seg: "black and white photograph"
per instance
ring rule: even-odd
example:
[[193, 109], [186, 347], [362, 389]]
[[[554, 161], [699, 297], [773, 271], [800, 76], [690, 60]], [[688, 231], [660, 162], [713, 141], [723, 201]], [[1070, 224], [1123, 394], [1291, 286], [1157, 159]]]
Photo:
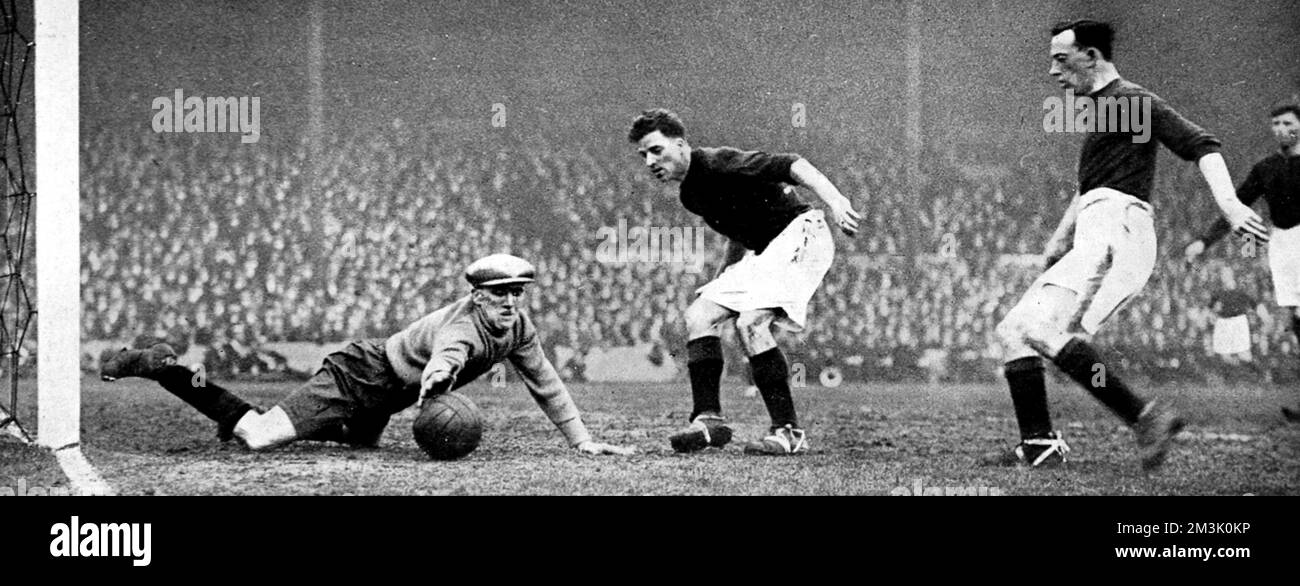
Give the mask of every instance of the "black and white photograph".
[[[686, 1], [0, 0], [5, 191], [0, 309], [0, 496], [1257, 496], [1300, 495], [1300, 4], [1290, 0], [1083, 1], [1055, 0]], [[51, 529], [50, 556], [88, 549], [76, 517]], [[1155, 530], [1187, 534], [1194, 518], [1167, 518]], [[1151, 533], [1151, 527], [1118, 525], [1114, 534]], [[1206, 556], [1249, 556], [1229, 546]]]

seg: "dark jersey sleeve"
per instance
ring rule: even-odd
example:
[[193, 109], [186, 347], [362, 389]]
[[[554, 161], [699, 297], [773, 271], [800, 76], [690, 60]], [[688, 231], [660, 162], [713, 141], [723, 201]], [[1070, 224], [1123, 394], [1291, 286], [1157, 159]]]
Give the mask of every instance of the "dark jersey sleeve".
[[796, 154], [771, 154], [761, 151], [743, 151], [731, 148], [723, 147], [717, 149], [714, 170], [721, 173], [745, 176], [776, 183], [796, 183], [790, 172], [791, 166], [802, 157]]
[[1260, 197], [1264, 195], [1265, 185], [1263, 166], [1266, 161], [1261, 161], [1253, 166], [1251, 170], [1237, 191], [1238, 198], [1246, 205], [1253, 205]]
[[1153, 132], [1159, 141], [1183, 160], [1196, 161], [1210, 153], [1219, 152], [1222, 143], [1215, 136], [1181, 115], [1164, 100], [1153, 94], [1151, 98]]

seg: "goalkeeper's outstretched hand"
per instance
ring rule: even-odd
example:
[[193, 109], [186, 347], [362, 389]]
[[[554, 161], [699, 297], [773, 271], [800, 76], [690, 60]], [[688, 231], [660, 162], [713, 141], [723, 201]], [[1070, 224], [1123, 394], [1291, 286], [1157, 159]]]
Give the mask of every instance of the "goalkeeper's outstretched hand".
[[424, 371], [421, 383], [421, 399], [438, 395], [447, 392], [451, 387], [454, 381], [454, 377], [451, 373], [438, 371]]
[[577, 445], [576, 449], [586, 454], [595, 455], [617, 455], [628, 456], [635, 453], [635, 448], [619, 446], [587, 440]]

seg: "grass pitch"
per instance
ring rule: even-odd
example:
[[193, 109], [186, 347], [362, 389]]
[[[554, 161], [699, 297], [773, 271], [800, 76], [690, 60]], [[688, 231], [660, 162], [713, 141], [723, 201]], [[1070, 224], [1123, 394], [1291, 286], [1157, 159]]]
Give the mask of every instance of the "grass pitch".
[[[1024, 470], [987, 465], [985, 457], [1010, 447], [1018, 437], [1009, 397], [1002, 385], [850, 385], [796, 389], [796, 400], [813, 449], [804, 456], [779, 458], [744, 456], [740, 444], [763, 433], [767, 419], [760, 398], [742, 396], [739, 385], [724, 385], [723, 404], [738, 436], [726, 449], [679, 456], [668, 447], [667, 435], [684, 425], [690, 399], [686, 384], [578, 384], [570, 388], [597, 440], [636, 446], [638, 455], [593, 457], [572, 452], [518, 382], [496, 389], [480, 383], [463, 389], [483, 409], [487, 425], [482, 445], [465, 460], [432, 462], [417, 449], [410, 432], [414, 409], [396, 415], [377, 450], [363, 450], [328, 443], [304, 442], [270, 452], [252, 453], [236, 445], [216, 442], [214, 425], [150, 381], [130, 379], [112, 383], [83, 379], [83, 451], [118, 494], [171, 495], [456, 495], [461, 494], [596, 495], [882, 495], [921, 492], [1022, 495], [1300, 494], [1300, 426], [1283, 423], [1277, 406], [1295, 401], [1294, 393], [1273, 387], [1163, 387], [1154, 392], [1173, 401], [1191, 421], [1163, 469], [1149, 476], [1140, 470], [1132, 434], [1081, 390], [1053, 382], [1049, 392], [1055, 420], [1074, 450], [1065, 468]], [[5, 440], [0, 443], [0, 486], [59, 482], [57, 469], [38, 453]], [[297, 386], [287, 383], [231, 383], [231, 388], [256, 404], [270, 406]]]

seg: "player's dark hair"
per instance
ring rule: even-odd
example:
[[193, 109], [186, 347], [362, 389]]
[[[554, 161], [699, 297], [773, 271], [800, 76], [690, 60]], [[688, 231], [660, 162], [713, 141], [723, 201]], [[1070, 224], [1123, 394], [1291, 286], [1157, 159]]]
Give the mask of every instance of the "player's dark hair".
[[1277, 105], [1270, 111], [1270, 117], [1274, 117], [1281, 116], [1287, 113], [1291, 113], [1300, 119], [1300, 104], [1288, 102]]
[[642, 112], [634, 121], [628, 135], [629, 142], [638, 143], [643, 137], [656, 131], [661, 132], [665, 137], [678, 138], [685, 136], [685, 129], [683, 123], [677, 115], [665, 109], [657, 108]]
[[1075, 44], [1082, 50], [1089, 48], [1096, 48], [1105, 60], [1111, 61], [1114, 41], [1114, 29], [1110, 23], [1087, 19], [1082, 19], [1069, 22], [1064, 22], [1054, 25], [1051, 30], [1051, 36], [1055, 36], [1068, 30], [1073, 30], [1075, 34]]

